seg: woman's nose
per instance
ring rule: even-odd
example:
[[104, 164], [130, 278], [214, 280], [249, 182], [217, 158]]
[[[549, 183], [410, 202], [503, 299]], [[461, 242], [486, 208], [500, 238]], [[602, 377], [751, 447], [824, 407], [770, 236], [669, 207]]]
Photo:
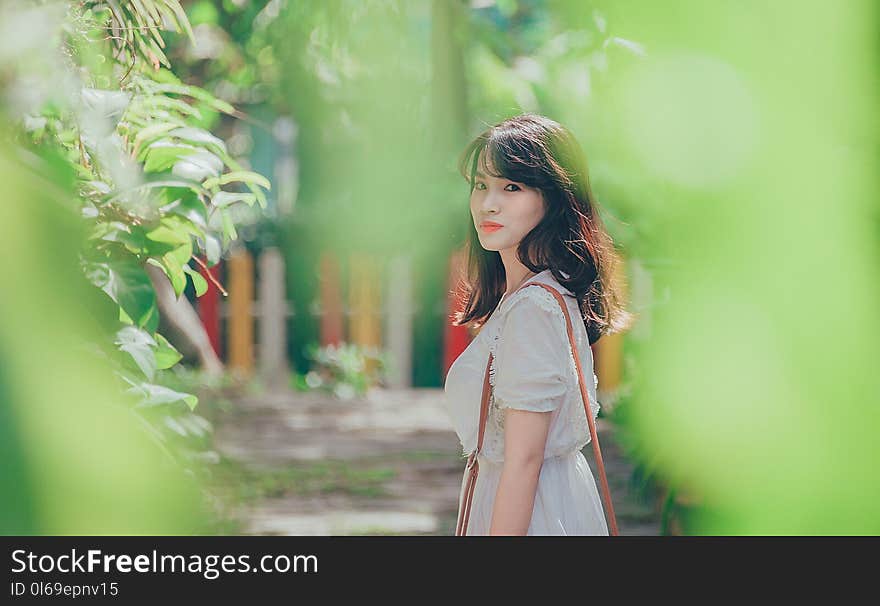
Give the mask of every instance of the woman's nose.
[[483, 198], [480, 205], [481, 210], [486, 213], [492, 214], [496, 214], [498, 211], [498, 201], [496, 196], [491, 192], [487, 192]]

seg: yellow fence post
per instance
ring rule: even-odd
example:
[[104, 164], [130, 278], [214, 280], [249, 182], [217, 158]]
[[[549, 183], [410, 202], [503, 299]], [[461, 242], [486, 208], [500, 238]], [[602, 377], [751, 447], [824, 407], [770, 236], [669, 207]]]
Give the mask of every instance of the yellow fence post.
[[[617, 392], [621, 382], [623, 362], [623, 346], [624, 332], [602, 336], [593, 346], [595, 357], [596, 374], [598, 379], [597, 398], [608, 413], [613, 409], [617, 396]], [[625, 300], [628, 299], [627, 288], [625, 279], [627, 260], [621, 255], [621, 261], [615, 268], [615, 278], [622, 286], [622, 290]]]
[[[363, 255], [352, 255], [351, 260], [349, 299], [349, 306], [351, 313], [349, 328], [351, 343], [364, 347], [379, 347], [381, 342], [380, 288], [382, 283], [380, 273], [373, 258]], [[371, 373], [376, 370], [376, 361], [368, 360], [366, 370]]]

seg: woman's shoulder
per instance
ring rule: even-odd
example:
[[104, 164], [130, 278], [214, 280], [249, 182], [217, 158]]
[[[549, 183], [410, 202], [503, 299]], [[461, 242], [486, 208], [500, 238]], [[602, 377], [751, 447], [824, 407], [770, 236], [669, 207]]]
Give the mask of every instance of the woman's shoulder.
[[558, 311], [561, 311], [558, 301], [552, 293], [542, 287], [532, 286], [528, 286], [516, 292], [509, 301], [505, 309], [505, 316], [509, 317], [518, 316], [529, 316], [539, 313], [545, 313], [554, 314]]
[[561, 293], [565, 309], [553, 293], [540, 286], [526, 286], [514, 292], [504, 306], [497, 325], [496, 335], [503, 333], [507, 335], [522, 333], [533, 335], [537, 333], [546, 333], [562, 340], [568, 340], [568, 332], [569, 320], [578, 348], [589, 347], [588, 337], [576, 296], [553, 277], [549, 270], [545, 270], [528, 281], [546, 284]]
[[562, 285], [548, 269], [537, 274], [527, 281], [529, 285], [520, 288], [511, 295], [509, 299], [503, 307], [503, 312], [507, 315], [513, 313], [517, 315], [528, 314], [530, 310], [540, 310], [544, 312], [554, 313], [562, 311], [555, 295], [542, 286], [534, 286], [533, 283], [546, 284], [564, 296], [574, 298], [574, 293]]
[[502, 315], [497, 324], [497, 332], [507, 338], [536, 339], [538, 334], [561, 339], [566, 337], [566, 321], [563, 309], [555, 295], [542, 286], [526, 286], [513, 293], [504, 307]]

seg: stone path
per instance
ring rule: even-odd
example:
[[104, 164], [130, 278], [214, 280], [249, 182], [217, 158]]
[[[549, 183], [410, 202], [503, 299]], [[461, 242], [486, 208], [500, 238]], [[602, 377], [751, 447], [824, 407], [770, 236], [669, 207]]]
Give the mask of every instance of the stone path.
[[[317, 394], [287, 393], [238, 399], [234, 410], [216, 419], [215, 448], [222, 454], [254, 469], [273, 470], [306, 467], [324, 462], [338, 463], [350, 470], [387, 470], [380, 492], [335, 490], [283, 495], [262, 500], [240, 512], [244, 522], [243, 533], [261, 535], [341, 535], [368, 534], [453, 535], [464, 462], [457, 439], [442, 408], [442, 389], [412, 389], [408, 390], [373, 390], [366, 398], [343, 402]], [[641, 504], [628, 487], [632, 468], [611, 441], [612, 429], [602, 418], [596, 425], [621, 535], [659, 535], [659, 516], [653, 503]], [[583, 451], [598, 481], [590, 445]]]

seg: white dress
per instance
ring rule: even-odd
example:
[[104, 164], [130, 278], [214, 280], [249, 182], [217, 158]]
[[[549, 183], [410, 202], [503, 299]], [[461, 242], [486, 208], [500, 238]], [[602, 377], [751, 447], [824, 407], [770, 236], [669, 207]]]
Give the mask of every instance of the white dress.
[[[577, 371], [568, 342], [565, 318], [555, 297], [540, 286], [527, 286], [502, 299], [497, 308], [476, 336], [450, 367], [444, 385], [446, 410], [460, 441], [465, 459], [476, 446], [484, 374], [490, 351], [495, 354], [489, 378], [492, 388], [482, 450], [478, 457], [479, 471], [473, 495], [467, 535], [488, 535], [504, 458], [504, 407], [548, 413], [552, 415], [528, 535], [609, 535], [601, 499], [591, 471], [581, 451], [591, 439], [578, 384]], [[587, 334], [575, 296], [558, 282], [548, 268], [527, 281], [548, 283], [563, 294], [570, 313], [594, 420], [599, 411], [592, 355]], [[462, 493], [465, 485], [466, 473], [462, 480]]]

